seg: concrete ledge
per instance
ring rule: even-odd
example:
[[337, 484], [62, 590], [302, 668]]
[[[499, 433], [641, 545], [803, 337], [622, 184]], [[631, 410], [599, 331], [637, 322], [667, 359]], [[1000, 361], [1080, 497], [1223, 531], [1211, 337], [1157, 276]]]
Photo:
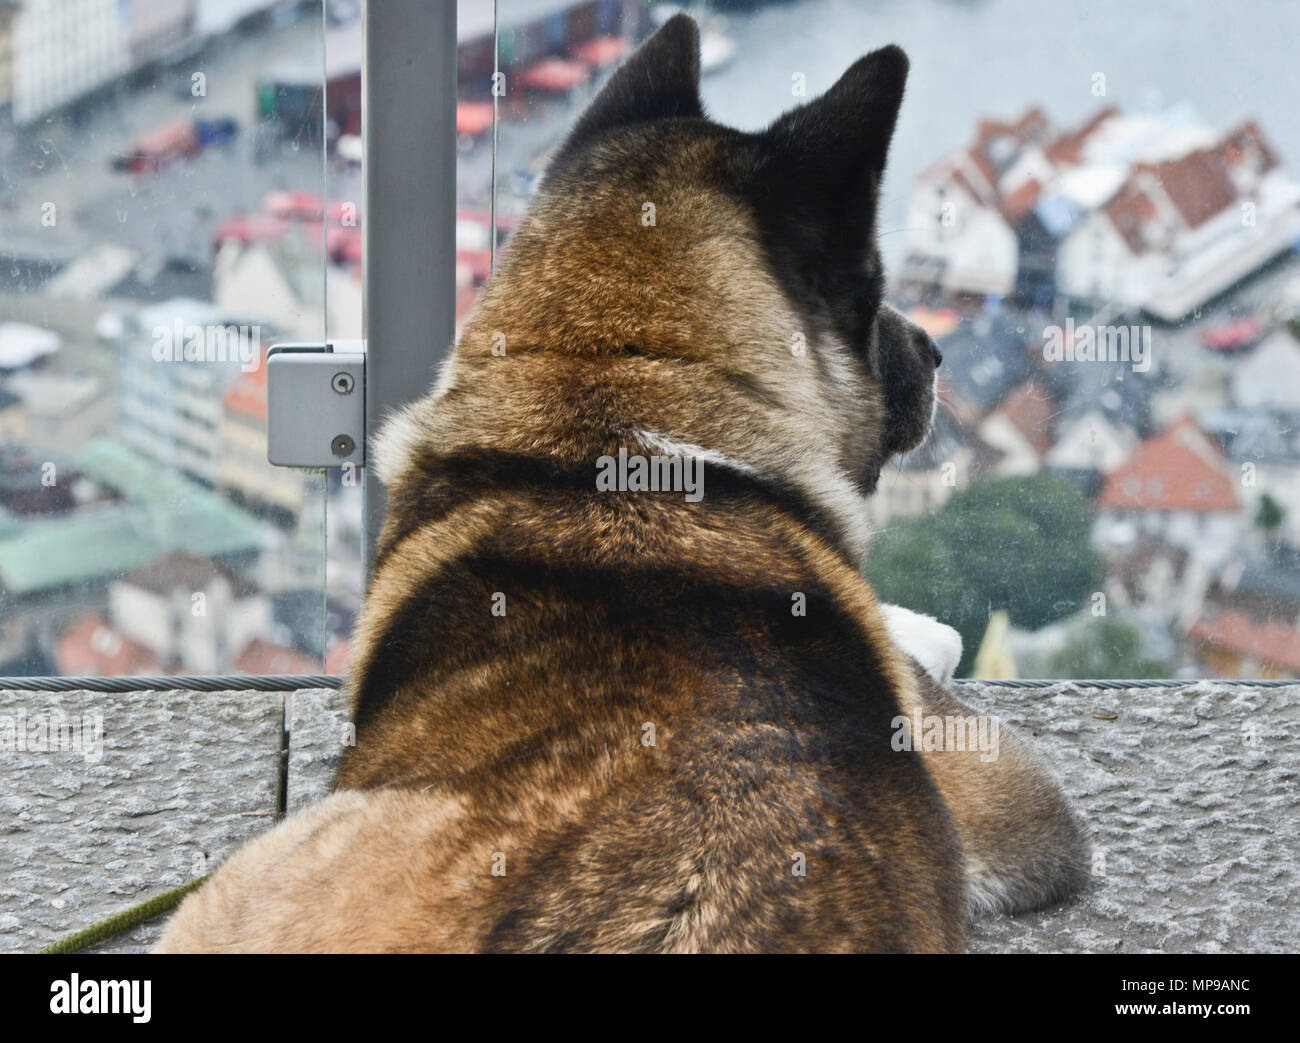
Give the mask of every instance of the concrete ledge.
[[[0, 692], [0, 719], [23, 725], [29, 745], [41, 746], [41, 727], [71, 725], [68, 736], [82, 735], [74, 749], [4, 749], [0, 853], [0, 951], [31, 951], [144, 899], [203, 874], [240, 843], [273, 821], [279, 807], [284, 698], [276, 693], [149, 692], [117, 694], [78, 691], [68, 693]], [[140, 951], [151, 946], [160, 924], [146, 925], [105, 944], [105, 951]], [[102, 727], [102, 750], [95, 756], [93, 731]]]
[[[1093, 831], [1098, 857], [1091, 891], [1070, 904], [1024, 917], [984, 919], [972, 927], [972, 952], [1295, 951], [1300, 943], [1300, 686], [1266, 689], [1202, 683], [1181, 688], [1102, 690], [1067, 684], [1039, 690], [963, 684], [963, 697], [981, 712], [995, 713], [1032, 736]], [[2, 752], [0, 798], [0, 951], [30, 951], [206, 871], [245, 839], [270, 826], [280, 809], [296, 810], [325, 795], [349, 735], [344, 695], [331, 689], [290, 692], [0, 693], [0, 722], [98, 718], [103, 726], [102, 758], [77, 750]], [[161, 919], [104, 944], [100, 951], [147, 951], [161, 928]]]
[[962, 689], [969, 703], [1031, 734], [1094, 834], [1095, 856], [1093, 888], [1066, 906], [1024, 916], [983, 920], [972, 927], [972, 952], [1174, 952], [1229, 953], [1296, 951], [1300, 937], [1300, 687], [1256, 688], [1201, 683], [1182, 688], [1102, 690], [1065, 685], [1042, 690], [966, 685]]

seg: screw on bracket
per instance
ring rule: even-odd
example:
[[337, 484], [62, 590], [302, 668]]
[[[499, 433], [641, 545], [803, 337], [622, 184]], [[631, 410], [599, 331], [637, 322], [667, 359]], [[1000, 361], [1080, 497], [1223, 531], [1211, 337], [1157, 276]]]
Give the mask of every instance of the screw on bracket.
[[334, 437], [331, 442], [331, 450], [334, 455], [338, 457], [345, 457], [351, 454], [355, 448], [354, 440], [349, 436], [345, 434], [341, 434]]
[[354, 388], [355, 384], [354, 378], [349, 374], [345, 372], [338, 372], [333, 375], [331, 382], [332, 389], [341, 394], [350, 394]]

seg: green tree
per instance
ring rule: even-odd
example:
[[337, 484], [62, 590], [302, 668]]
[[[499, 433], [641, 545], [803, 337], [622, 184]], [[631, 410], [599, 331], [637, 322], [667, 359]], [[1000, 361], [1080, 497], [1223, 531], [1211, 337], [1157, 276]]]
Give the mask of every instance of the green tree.
[[1089, 601], [1104, 577], [1104, 563], [1090, 543], [1092, 513], [1088, 499], [1072, 485], [1047, 475], [991, 479], [954, 495], [939, 513], [894, 525], [875, 537], [863, 571], [882, 599], [928, 614], [958, 629], [965, 648], [959, 672], [968, 672], [992, 611], [1006, 609], [1014, 625], [1032, 630], [1073, 614]]
[[1082, 620], [1064, 646], [1049, 659], [1047, 676], [1056, 678], [1131, 679], [1167, 677], [1170, 673], [1168, 664], [1145, 656], [1142, 651], [1140, 635], [1136, 628], [1118, 619], [1099, 617]]
[[1273, 538], [1285, 519], [1286, 515], [1285, 509], [1268, 493], [1263, 493], [1260, 497], [1254, 519], [1254, 523], [1269, 539]]

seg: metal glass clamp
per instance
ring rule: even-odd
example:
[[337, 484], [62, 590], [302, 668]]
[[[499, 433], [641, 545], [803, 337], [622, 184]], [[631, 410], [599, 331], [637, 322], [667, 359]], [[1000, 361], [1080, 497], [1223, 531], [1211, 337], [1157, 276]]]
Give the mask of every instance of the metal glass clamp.
[[279, 344], [269, 349], [267, 363], [267, 456], [270, 463], [277, 466], [319, 468], [365, 465], [365, 353], [362, 341], [339, 341], [323, 344]]

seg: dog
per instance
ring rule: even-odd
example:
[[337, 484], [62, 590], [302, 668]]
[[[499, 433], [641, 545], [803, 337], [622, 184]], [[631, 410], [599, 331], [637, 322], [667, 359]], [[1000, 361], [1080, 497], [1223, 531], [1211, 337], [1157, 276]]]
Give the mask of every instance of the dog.
[[962, 649], [954, 630], [876, 601], [859, 568], [869, 540], [864, 506], [885, 463], [924, 440], [932, 419], [939, 351], [923, 330], [886, 304], [874, 215], [909, 63], [893, 45], [862, 57], [824, 94], [750, 134], [709, 121], [699, 101], [699, 32], [689, 16], [676, 15], [616, 70], [558, 149], [477, 310], [429, 396], [388, 419], [372, 454], [389, 494], [388, 511], [358, 628], [348, 689], [356, 731], [330, 796], [239, 849], [182, 905], [163, 933], [158, 951], [960, 952], [971, 912], [1020, 911], [1062, 899], [1084, 886], [1087, 838], [1057, 785], [1021, 739], [1002, 731], [997, 754], [897, 742], [902, 721], [973, 716], [945, 687]]

